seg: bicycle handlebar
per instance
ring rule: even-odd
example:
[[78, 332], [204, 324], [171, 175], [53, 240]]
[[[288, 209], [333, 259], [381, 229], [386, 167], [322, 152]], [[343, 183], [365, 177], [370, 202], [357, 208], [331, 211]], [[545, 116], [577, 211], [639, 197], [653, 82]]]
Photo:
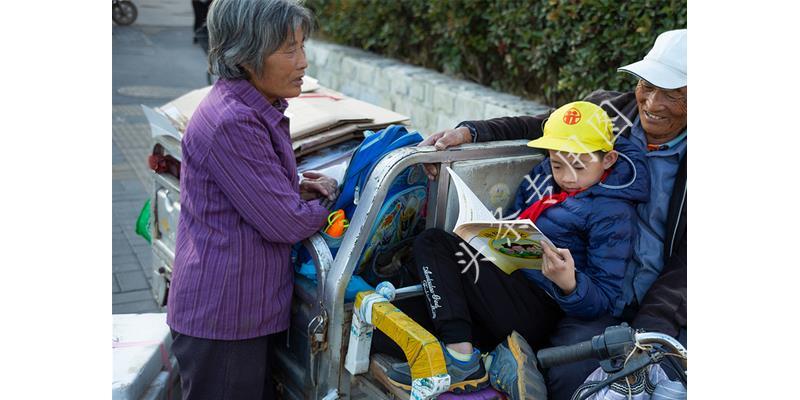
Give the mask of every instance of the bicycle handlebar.
[[636, 341], [641, 344], [659, 344], [669, 349], [674, 353], [679, 355], [678, 359], [684, 369], [687, 369], [687, 351], [679, 342], [672, 337], [661, 333], [653, 332], [645, 332], [643, 333], [637, 333], [635, 336]]
[[595, 357], [595, 352], [592, 345], [592, 341], [589, 340], [575, 344], [566, 346], [561, 346], [543, 349], [538, 352], [537, 356], [539, 363], [539, 367], [544, 369], [564, 364], [590, 359]]
[[675, 339], [667, 335], [659, 333], [637, 333], [631, 328], [625, 325], [608, 327], [603, 334], [595, 336], [589, 340], [575, 344], [542, 349], [537, 354], [539, 366], [544, 369], [556, 366], [594, 358], [600, 360], [604, 360], [627, 355], [636, 344], [659, 344], [679, 355], [681, 363], [685, 370], [687, 366], [686, 361], [687, 353], [684, 347]]

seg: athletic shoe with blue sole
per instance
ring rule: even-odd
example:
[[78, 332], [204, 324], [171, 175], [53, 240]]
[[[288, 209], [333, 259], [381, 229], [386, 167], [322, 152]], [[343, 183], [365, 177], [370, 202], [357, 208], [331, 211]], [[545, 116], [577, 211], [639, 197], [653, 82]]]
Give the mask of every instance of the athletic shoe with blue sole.
[[[481, 354], [477, 349], [474, 349], [469, 361], [464, 362], [454, 358], [445, 347], [443, 343], [441, 344], [446, 364], [446, 368], [451, 380], [451, 383], [448, 391], [455, 393], [465, 393], [477, 391], [489, 386], [488, 379], [488, 375], [483, 365]], [[412, 380], [409, 363], [395, 363], [390, 366], [386, 373], [390, 383], [407, 391], [411, 391], [411, 384]]]
[[498, 345], [486, 358], [490, 383], [493, 388], [508, 395], [511, 400], [534, 399], [547, 400], [547, 394], [545, 381], [537, 366], [537, 359], [532, 349], [523, 337], [514, 330], [506, 340]]

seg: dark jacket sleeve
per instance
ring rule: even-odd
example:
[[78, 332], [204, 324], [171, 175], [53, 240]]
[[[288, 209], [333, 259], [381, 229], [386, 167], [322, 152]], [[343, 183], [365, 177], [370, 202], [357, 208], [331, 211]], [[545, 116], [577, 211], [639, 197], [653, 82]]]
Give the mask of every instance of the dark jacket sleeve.
[[[475, 131], [476, 135], [475, 142], [486, 142], [500, 140], [536, 139], [542, 136], [542, 131], [544, 123], [553, 109], [545, 113], [534, 116], [501, 117], [487, 120], [473, 121], [464, 121], [458, 126], [471, 126]], [[582, 100], [603, 106], [618, 128], [624, 133], [626, 122], [631, 120], [636, 113], [636, 107], [635, 96], [632, 92], [626, 93], [602, 90], [596, 90]], [[621, 114], [627, 118], [616, 118]]]
[[686, 234], [676, 242], [673, 254], [657, 279], [650, 288], [644, 298], [637, 314], [632, 322], [633, 327], [662, 333], [677, 337], [681, 329], [687, 327], [687, 247]]
[[536, 116], [527, 116], [503, 117], [479, 121], [465, 121], [458, 125], [470, 125], [475, 128], [476, 134], [475, 142], [485, 142], [501, 140], [508, 140], [527, 139], [532, 140], [542, 136], [542, 126], [549, 113]]

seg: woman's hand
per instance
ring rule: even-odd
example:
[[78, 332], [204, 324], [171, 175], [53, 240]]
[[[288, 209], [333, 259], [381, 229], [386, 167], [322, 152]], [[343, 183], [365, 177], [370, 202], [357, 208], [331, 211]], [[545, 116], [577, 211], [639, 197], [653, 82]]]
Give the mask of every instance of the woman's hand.
[[557, 252], [551, 249], [546, 243], [542, 242], [542, 248], [544, 252], [542, 271], [543, 275], [559, 287], [565, 295], [569, 295], [576, 289], [576, 283], [574, 262], [569, 249], [556, 249]]
[[[444, 130], [433, 134], [418, 144], [418, 146], [428, 146], [433, 145], [439, 151], [455, 146], [466, 143], [470, 143], [472, 140], [472, 136], [468, 128], [464, 127], [459, 127], [457, 128]], [[425, 172], [429, 179], [434, 180], [438, 172], [437, 167], [433, 164], [423, 164]]]
[[338, 195], [338, 184], [336, 180], [320, 173], [315, 171], [307, 171], [302, 174], [304, 178], [300, 183], [300, 195], [303, 200], [311, 200], [321, 197], [325, 197], [331, 201], [335, 200]]

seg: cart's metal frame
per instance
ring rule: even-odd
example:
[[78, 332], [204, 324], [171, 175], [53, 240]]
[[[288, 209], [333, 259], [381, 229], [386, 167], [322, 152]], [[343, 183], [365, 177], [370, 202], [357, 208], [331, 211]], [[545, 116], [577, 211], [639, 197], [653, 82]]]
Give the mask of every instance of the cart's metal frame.
[[[389, 187], [396, 177], [409, 166], [425, 163], [437, 164], [441, 169], [461, 161], [498, 159], [517, 156], [531, 156], [531, 150], [523, 140], [464, 145], [444, 151], [437, 151], [432, 147], [409, 147], [395, 150], [379, 161], [368, 180], [335, 259], [319, 234], [302, 242], [313, 257], [319, 283], [316, 288], [296, 286], [293, 308], [293, 325], [309, 324], [303, 327], [295, 326], [290, 329], [290, 336], [300, 332], [303, 338], [287, 338], [293, 345], [277, 350], [278, 364], [286, 379], [282, 383], [291, 394], [287, 398], [321, 398], [335, 390], [340, 398], [392, 398], [368, 378], [354, 377], [343, 367], [353, 306], [344, 302], [345, 290], [369, 238], [369, 232], [386, 197]], [[447, 212], [450, 181], [448, 173], [440, 173], [437, 179], [430, 182], [426, 227], [444, 227]], [[175, 251], [159, 239], [157, 224], [153, 224], [154, 280], [161, 280], [161, 284], [167, 287]], [[180, 144], [172, 138], [156, 138], [156, 143], [167, 153], [181, 161]], [[155, 176], [153, 196], [164, 184]], [[158, 219], [154, 196], [153, 205], [153, 216]]]
[[[531, 155], [531, 149], [526, 146], [526, 141], [502, 141], [482, 144], [473, 144], [465, 145], [445, 151], [437, 151], [432, 147], [415, 147], [399, 149], [387, 155], [377, 164], [370, 177], [336, 257], [329, 265], [319, 264], [317, 274], [324, 279], [324, 283], [320, 289], [323, 295], [322, 300], [328, 318], [327, 339], [327, 351], [320, 355], [320, 363], [317, 396], [321, 396], [334, 387], [345, 398], [349, 393], [352, 376], [343, 368], [343, 363], [349, 330], [349, 312], [345, 309], [344, 296], [346, 287], [355, 269], [359, 257], [349, 255], [360, 255], [367, 243], [369, 232], [385, 199], [389, 187], [396, 177], [407, 167], [422, 163], [440, 164], [440, 170], [454, 162], [470, 160], [491, 159], [514, 156]], [[431, 196], [428, 202], [428, 227], [442, 227], [445, 220], [448, 193], [450, 185], [448, 173], [440, 173], [437, 180], [431, 182], [430, 190]]]

